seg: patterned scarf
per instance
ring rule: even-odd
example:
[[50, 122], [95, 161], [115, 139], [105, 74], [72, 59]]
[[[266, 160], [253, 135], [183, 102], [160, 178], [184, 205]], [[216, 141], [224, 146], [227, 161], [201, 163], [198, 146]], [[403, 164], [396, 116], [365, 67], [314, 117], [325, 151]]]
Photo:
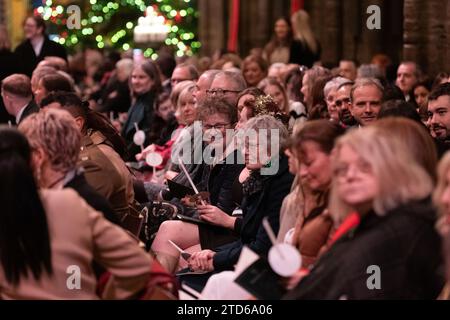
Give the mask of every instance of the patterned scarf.
[[251, 172], [248, 178], [244, 181], [242, 185], [243, 194], [246, 198], [256, 193], [260, 192], [263, 188], [264, 177], [262, 176], [261, 175], [259, 170], [257, 171], [251, 171]]

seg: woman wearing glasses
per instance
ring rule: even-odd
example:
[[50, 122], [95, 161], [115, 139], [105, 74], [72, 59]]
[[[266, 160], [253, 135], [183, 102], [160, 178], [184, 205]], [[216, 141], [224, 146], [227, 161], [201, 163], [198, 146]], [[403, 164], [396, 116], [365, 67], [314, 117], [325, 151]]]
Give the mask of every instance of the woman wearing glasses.
[[[196, 207], [201, 219], [211, 225], [196, 224], [180, 221], [166, 221], [161, 224], [151, 248], [162, 265], [170, 272], [174, 272], [179, 262], [179, 253], [168, 241], [172, 241], [184, 250], [193, 251], [211, 248], [228, 243], [236, 239], [231, 226], [237, 218], [230, 216], [240, 201], [234, 199], [232, 190], [244, 166], [238, 162], [238, 153], [232, 144], [234, 132], [234, 127], [237, 121], [236, 109], [224, 101], [213, 98], [207, 98], [198, 111], [198, 119], [202, 121], [203, 140], [207, 143], [202, 150], [204, 155], [202, 163], [197, 165], [196, 175], [191, 177], [199, 191], [209, 191], [209, 198], [205, 204]], [[184, 173], [180, 173], [174, 181], [181, 181], [186, 180]], [[186, 165], [189, 171], [190, 166]]]
[[338, 140], [334, 153], [333, 179], [329, 209], [338, 228], [332, 239], [332, 246], [318, 261], [308, 276], [302, 279], [295, 289], [286, 295], [285, 299], [435, 299], [443, 287], [444, 281], [438, 271], [441, 265], [440, 248], [440, 239], [434, 229], [435, 213], [430, 201], [433, 184], [432, 178], [418, 161], [409, 147], [397, 136], [386, 130], [381, 130], [374, 126], [351, 131]]
[[[282, 153], [282, 148], [288, 136], [287, 130], [281, 122], [268, 114], [251, 119], [245, 126], [245, 130], [253, 130], [257, 133], [259, 138], [250, 138], [245, 146], [245, 154], [244, 158], [246, 169], [250, 170], [250, 175], [243, 184], [243, 199], [242, 204], [243, 218], [235, 220], [231, 226], [234, 232], [239, 235], [239, 239], [233, 242], [207, 250], [200, 251], [193, 253], [189, 261], [190, 268], [196, 271], [200, 270], [215, 273], [228, 270], [233, 270], [245, 245], [259, 255], [266, 256], [270, 248], [270, 241], [262, 224], [263, 218], [267, 218], [274, 232], [278, 232], [279, 226], [279, 214], [282, 201], [289, 192], [294, 177], [289, 173], [287, 157]], [[212, 273], [208, 273], [203, 277], [194, 276], [184, 279], [198, 289], [203, 287]], [[263, 138], [270, 142], [274, 133], [278, 133], [279, 144], [277, 149], [269, 148]], [[261, 153], [265, 153], [266, 157], [261, 157]]]

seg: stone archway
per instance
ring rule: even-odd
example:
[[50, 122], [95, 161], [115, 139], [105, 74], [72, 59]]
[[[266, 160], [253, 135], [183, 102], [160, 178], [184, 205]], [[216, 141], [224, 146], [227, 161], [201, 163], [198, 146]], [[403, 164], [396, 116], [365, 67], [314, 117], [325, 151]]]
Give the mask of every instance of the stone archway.
[[441, 0], [404, 0], [404, 27], [403, 50], [403, 56], [404, 60], [410, 60], [418, 62], [428, 74], [434, 75], [442, 71], [450, 71], [449, 49], [450, 45], [450, 0], [443, 1]]

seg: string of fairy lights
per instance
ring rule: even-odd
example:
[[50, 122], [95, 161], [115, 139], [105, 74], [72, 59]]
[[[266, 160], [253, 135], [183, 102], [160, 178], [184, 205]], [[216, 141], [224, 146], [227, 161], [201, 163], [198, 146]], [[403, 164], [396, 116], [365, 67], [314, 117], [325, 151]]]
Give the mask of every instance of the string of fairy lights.
[[150, 5], [163, 25], [167, 31], [167, 35], [163, 41], [165, 45], [173, 47], [177, 56], [190, 56], [196, 53], [202, 45], [197, 39], [196, 31], [199, 12], [196, 8], [196, 0], [105, 0], [73, 1], [73, 4], [79, 5], [81, 9], [81, 29], [69, 29], [66, 24], [68, 17], [65, 6], [61, 5], [57, 0], [43, 0], [42, 5], [35, 9], [35, 14], [39, 14], [50, 24], [49, 29], [53, 35], [52, 40], [66, 46], [69, 50], [83, 47], [112, 48], [126, 50], [133, 48], [141, 48], [145, 57], [157, 58], [155, 45], [135, 42], [133, 36], [133, 31], [137, 27], [139, 18], [145, 16]]

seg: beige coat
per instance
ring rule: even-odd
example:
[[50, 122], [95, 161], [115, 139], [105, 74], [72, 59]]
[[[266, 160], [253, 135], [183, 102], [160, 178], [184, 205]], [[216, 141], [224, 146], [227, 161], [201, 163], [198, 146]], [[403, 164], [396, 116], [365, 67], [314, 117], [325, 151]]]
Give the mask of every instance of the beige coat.
[[[28, 278], [22, 277], [18, 287], [11, 286], [6, 280], [0, 264], [0, 299], [100, 299], [96, 294], [97, 283], [91, 263], [95, 261], [110, 271], [113, 277], [107, 285], [102, 298], [111, 299], [124, 299], [132, 297], [144, 287], [149, 278], [150, 272], [151, 259], [125, 231], [109, 222], [98, 212], [93, 209], [71, 189], [42, 191], [41, 196], [46, 213], [51, 243], [53, 274], [49, 276], [45, 272], [41, 277], [40, 281], [36, 281], [30, 274]], [[80, 289], [69, 289], [67, 282], [74, 283], [70, 278], [75, 272], [67, 273], [71, 266], [77, 266], [81, 272]]]

